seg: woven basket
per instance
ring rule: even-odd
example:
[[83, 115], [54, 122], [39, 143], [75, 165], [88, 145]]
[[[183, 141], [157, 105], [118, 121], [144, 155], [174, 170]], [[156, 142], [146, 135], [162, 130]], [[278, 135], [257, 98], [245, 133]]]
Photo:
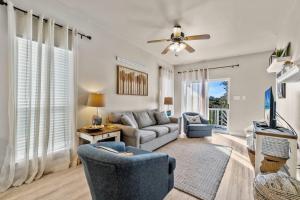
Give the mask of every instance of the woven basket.
[[254, 183], [254, 198], [257, 200], [299, 200], [300, 198], [300, 182], [284, 173], [280, 172], [276, 173], [272, 173], [263, 175], [264, 174], [260, 174], [255, 178]]
[[[264, 159], [262, 162], [260, 169], [260, 171], [264, 173], [269, 172], [273, 172], [271, 173], [278, 172], [286, 163], [287, 159], [279, 158], [277, 157], [264, 155]], [[252, 150], [248, 148], [248, 154], [252, 165], [255, 167], [255, 152]]]

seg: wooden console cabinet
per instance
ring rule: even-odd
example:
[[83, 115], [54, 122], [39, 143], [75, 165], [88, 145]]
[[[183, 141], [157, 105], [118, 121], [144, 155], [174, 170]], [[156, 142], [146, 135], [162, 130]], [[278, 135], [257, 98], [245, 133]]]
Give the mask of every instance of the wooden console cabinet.
[[254, 133], [256, 137], [256, 141], [255, 160], [255, 174], [257, 175], [260, 171], [260, 169], [261, 163], [264, 158], [263, 154], [262, 153], [262, 148], [263, 138], [269, 137], [276, 138], [280, 138], [288, 140], [289, 143], [290, 153], [289, 159], [287, 161], [288, 170], [290, 174], [292, 177], [296, 177], [297, 161], [297, 139], [298, 137], [293, 132], [288, 129], [281, 127], [276, 128], [278, 129], [273, 129], [266, 127], [262, 126], [260, 122], [253, 121], [254, 127]]

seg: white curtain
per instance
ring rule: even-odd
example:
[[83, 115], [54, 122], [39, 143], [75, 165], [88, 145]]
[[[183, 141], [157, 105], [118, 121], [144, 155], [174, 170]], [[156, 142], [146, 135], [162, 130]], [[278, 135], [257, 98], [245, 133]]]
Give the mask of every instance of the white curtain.
[[167, 111], [165, 110], [170, 109], [172, 113], [174, 113], [173, 110], [174, 106], [172, 105], [169, 106], [169, 108], [168, 107], [167, 105], [164, 105], [164, 98], [167, 97], [172, 97], [173, 99], [173, 104], [174, 102], [174, 73], [173, 69], [166, 68], [164, 67], [160, 67], [159, 72], [159, 110], [162, 111]]
[[207, 118], [208, 114], [208, 69], [199, 69], [197, 70], [185, 71], [181, 73], [180, 72], [181, 90], [181, 113], [186, 112], [197, 112], [201, 114], [203, 116]]
[[74, 155], [75, 149], [76, 105], [75, 101], [77, 94], [77, 50], [76, 29], [71, 35], [67, 26], [60, 29], [56, 29], [54, 20], [50, 19], [45, 23], [42, 16], [37, 21], [32, 15], [32, 9], [25, 15], [18, 15], [14, 9], [12, 3], [8, 0], [7, 14], [8, 12], [9, 64], [9, 124], [10, 132], [7, 136], [7, 147], [5, 152], [0, 151], [0, 157], [4, 157], [0, 173], [0, 191], [4, 191], [11, 186], [18, 186], [24, 183], [29, 183], [39, 178], [44, 174], [67, 168], [73, 164], [72, 159], [77, 159]]

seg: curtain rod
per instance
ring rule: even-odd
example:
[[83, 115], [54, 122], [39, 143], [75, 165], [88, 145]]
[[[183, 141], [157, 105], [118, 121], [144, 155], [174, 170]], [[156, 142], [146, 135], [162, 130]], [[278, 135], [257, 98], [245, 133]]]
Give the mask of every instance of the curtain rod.
[[[81, 39], [83, 38], [81, 37], [84, 37], [88, 39], [89, 40], [90, 40], [93, 38], [89, 35], [88, 35], [81, 33], [78, 32], [77, 34], [80, 35]], [[14, 9], [24, 13], [26, 13], [24, 14], [29, 13], [27, 11], [20, 8], [14, 6]], [[0, 0], [0, 5], [8, 6], [7, 5], [6, 1], [5, 3], [4, 0]], [[62, 25], [55, 23], [55, 25], [61, 28], [63, 27]], [[33, 14], [34, 17], [39, 19], [40, 17], [40, 16]], [[46, 22], [49, 20], [45, 19], [43, 20]], [[72, 29], [69, 29], [69, 31], [72, 31]]]
[[[234, 64], [236, 65], [230, 65], [217, 67], [207, 68], [203, 68], [205, 69], [212, 70], [216, 69], [231, 68], [239, 67], [239, 64]], [[198, 70], [189, 70], [191, 71], [186, 71], [178, 72], [178, 74], [182, 73], [187, 72], [200, 71]]]

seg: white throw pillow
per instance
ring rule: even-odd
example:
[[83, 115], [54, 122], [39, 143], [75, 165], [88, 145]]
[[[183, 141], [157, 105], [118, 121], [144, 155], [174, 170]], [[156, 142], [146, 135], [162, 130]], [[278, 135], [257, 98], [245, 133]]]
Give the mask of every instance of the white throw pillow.
[[201, 119], [199, 115], [192, 116], [186, 115], [186, 117], [187, 121], [191, 124], [197, 124], [201, 123]]

